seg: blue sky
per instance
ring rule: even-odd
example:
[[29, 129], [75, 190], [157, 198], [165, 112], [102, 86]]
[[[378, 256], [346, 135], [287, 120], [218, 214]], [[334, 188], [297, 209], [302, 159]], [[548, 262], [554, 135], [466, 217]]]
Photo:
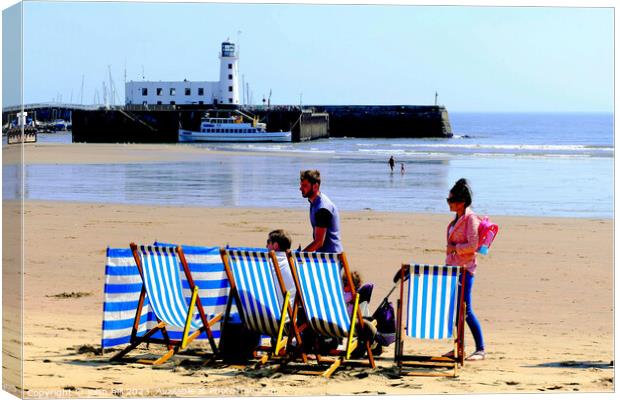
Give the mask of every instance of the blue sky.
[[62, 97], [62, 102], [80, 102], [81, 81], [84, 74], [84, 103], [93, 104], [95, 89], [101, 94], [103, 81], [108, 82], [108, 64], [120, 96], [124, 94], [124, 69], [128, 80], [141, 80], [143, 67], [147, 80], [217, 80], [219, 68], [218, 52], [221, 42], [228, 38], [240, 44], [240, 72], [249, 83], [256, 103], [271, 91], [273, 104], [309, 104], [433, 104], [436, 90], [440, 100], [451, 112], [470, 111], [613, 112], [613, 10], [608, 8], [506, 7], [259, 4], [157, 3], [25, 2], [24, 10], [24, 103], [51, 101]]

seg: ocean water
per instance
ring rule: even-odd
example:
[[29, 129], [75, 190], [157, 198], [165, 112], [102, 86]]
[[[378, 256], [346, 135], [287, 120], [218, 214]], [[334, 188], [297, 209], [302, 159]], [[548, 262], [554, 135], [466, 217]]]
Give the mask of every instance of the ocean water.
[[[298, 187], [300, 170], [314, 168], [322, 171], [322, 190], [343, 210], [402, 211], [448, 213], [445, 199], [452, 184], [461, 177], [469, 179], [474, 192], [474, 210], [489, 215], [511, 215], [613, 218], [613, 170], [614, 142], [612, 114], [499, 114], [451, 113], [450, 118], [455, 137], [450, 139], [378, 139], [334, 138], [302, 143], [280, 144], [178, 144], [228, 151], [228, 155], [211, 154], [199, 161], [155, 163], [64, 165], [27, 165], [25, 172], [25, 199], [190, 206], [231, 207], [272, 207], [307, 208], [307, 201], [300, 197]], [[39, 136], [39, 141], [71, 142], [70, 134]], [[17, 171], [4, 167], [3, 175], [4, 182], [13, 180]], [[7, 184], [3, 186], [4, 198], [16, 197]], [[393, 155], [397, 163], [394, 173], [390, 171], [387, 161]], [[400, 171], [401, 162], [406, 169], [403, 175]]]

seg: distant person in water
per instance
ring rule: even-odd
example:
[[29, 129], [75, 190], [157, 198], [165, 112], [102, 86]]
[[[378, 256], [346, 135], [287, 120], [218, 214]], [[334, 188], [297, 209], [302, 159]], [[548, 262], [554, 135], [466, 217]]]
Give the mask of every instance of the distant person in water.
[[343, 250], [340, 238], [339, 219], [339, 214], [337, 209], [333, 202], [324, 194], [320, 192], [321, 177], [319, 170], [306, 170], [300, 172], [300, 191], [303, 197], [307, 199], [310, 203], [310, 220], [313, 230], [313, 241], [304, 248], [303, 251], [312, 252], [320, 252], [341, 253]]
[[388, 162], [391, 170], [391, 172], [393, 172], [395, 164], [395, 160], [394, 160], [393, 156], [391, 156]]
[[405, 167], [404, 163], [401, 163], [401, 174], [402, 176], [405, 172]]

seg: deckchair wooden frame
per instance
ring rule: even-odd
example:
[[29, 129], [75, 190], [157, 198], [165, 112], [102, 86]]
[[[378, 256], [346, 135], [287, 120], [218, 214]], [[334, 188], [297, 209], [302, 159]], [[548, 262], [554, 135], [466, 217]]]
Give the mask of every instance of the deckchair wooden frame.
[[[111, 358], [111, 361], [119, 361], [128, 353], [143, 343], [163, 344], [168, 348], [168, 352], [155, 360], [138, 359], [139, 363], [158, 365], [164, 363], [181, 350], [185, 349], [189, 344], [204, 332], [206, 333], [213, 353], [213, 357], [217, 356], [218, 350], [210, 327], [222, 319], [222, 313], [217, 314], [209, 320], [207, 319], [198, 293], [199, 289], [195, 284], [190, 271], [183, 251], [181, 246], [176, 246], [174, 251], [177, 253], [187, 280], [192, 295], [181, 340], [170, 339], [166, 327], [166, 323], [162, 321], [156, 316], [157, 324], [142, 336], [137, 336], [138, 331], [146, 294], [146, 288], [144, 282], [144, 276], [141, 259], [138, 253], [138, 246], [132, 242], [130, 246], [135, 261], [141, 278], [143, 282], [135, 317], [130, 340], [130, 344]], [[198, 311], [203, 326], [189, 335], [191, 318], [194, 311], [194, 306]], [[163, 339], [153, 338], [150, 337], [159, 331], [162, 333]]]
[[[297, 342], [297, 347], [301, 350], [302, 340], [300, 331], [296, 324], [296, 318], [297, 312], [290, 305], [290, 294], [286, 288], [280, 270], [278, 261], [274, 251], [270, 250], [268, 254], [275, 271], [279, 290], [283, 298], [283, 302], [281, 310], [281, 319], [279, 323], [278, 336], [271, 346], [263, 346], [259, 344], [254, 350], [255, 357], [259, 359], [258, 364], [266, 364], [271, 358], [281, 357], [286, 355], [287, 349], [291, 348], [293, 336]], [[245, 313], [230, 264], [228, 252], [226, 248], [220, 248], [220, 253], [230, 285], [230, 300], [234, 300], [243, 323], [247, 326]], [[285, 324], [287, 314], [289, 317], [290, 325], [287, 339], [283, 339]], [[231, 302], [228, 303], [224, 317], [225, 322], [229, 317]], [[305, 353], [301, 352], [300, 356], [305, 363], [307, 360]], [[257, 352], [267, 352], [259, 358]]]
[[[350, 315], [351, 323], [348, 333], [347, 348], [343, 351], [339, 351], [334, 354], [337, 358], [324, 357], [319, 354], [318, 347], [315, 352], [316, 361], [318, 365], [329, 364], [329, 367], [323, 372], [305, 372], [320, 375], [328, 378], [346, 361], [348, 361], [352, 352], [357, 346], [357, 341], [354, 337], [355, 325], [359, 324], [360, 330], [364, 325], [364, 320], [359, 305], [359, 294], [357, 293], [354, 285], [345, 253], [344, 252], [337, 255], [339, 261], [346, 276], [348, 285], [351, 289], [351, 293], [355, 300], [354, 308], [351, 317]], [[296, 298], [295, 303], [300, 305], [306, 314], [307, 319], [306, 305], [301, 294], [301, 286], [297, 270], [296, 261], [291, 251], [287, 250], [286, 254], [293, 277], [296, 288]], [[368, 340], [365, 344], [367, 352], [369, 365], [374, 369], [375, 363], [371, 348], [371, 346]], [[308, 327], [312, 329], [309, 323], [306, 323]]]
[[[403, 315], [403, 306], [405, 278], [411, 283], [410, 278], [405, 275], [413, 273], [411, 264], [402, 264], [400, 270], [400, 297], [397, 301], [397, 324], [395, 350], [395, 354], [394, 358], [399, 375], [416, 376], [447, 376], [456, 377], [458, 374], [458, 367], [464, 365], [464, 316], [465, 312], [464, 295], [463, 290], [459, 290], [456, 324], [456, 334], [454, 338], [454, 342], [453, 356], [449, 356], [405, 355], [403, 337], [408, 335], [404, 334]], [[416, 370], [402, 371], [407, 367], [416, 367], [427, 368], [438, 367], [451, 368], [452, 372], [422, 371]], [[465, 273], [464, 269], [460, 268], [460, 275], [459, 280], [462, 289], [464, 287]]]

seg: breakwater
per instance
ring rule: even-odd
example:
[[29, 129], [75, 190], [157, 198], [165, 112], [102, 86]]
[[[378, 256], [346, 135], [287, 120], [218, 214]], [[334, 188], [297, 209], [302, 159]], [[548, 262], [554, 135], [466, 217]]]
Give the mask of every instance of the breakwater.
[[443, 106], [390, 105], [318, 105], [309, 107], [318, 112], [323, 112], [329, 114], [330, 120], [330, 136], [337, 137], [353, 137], [410, 138], [439, 137], [452, 137], [452, 130], [447, 109]]
[[[202, 116], [207, 111], [206, 107], [163, 106], [146, 108], [141, 106], [127, 106], [108, 109], [88, 110], [75, 110], [72, 116], [73, 122], [73, 142], [111, 143], [178, 143], [178, 130], [181, 125], [185, 129], [198, 130]], [[270, 131], [292, 131], [292, 141], [297, 142], [329, 137], [329, 130], [328, 126], [329, 116], [325, 113], [291, 107], [279, 109], [254, 110], [241, 108], [240, 111], [257, 117], [262, 122], [266, 123]], [[230, 109], [220, 107], [217, 111], [229, 112]]]
[[[452, 131], [447, 110], [442, 106], [386, 106], [364, 105], [347, 106], [331, 105], [312, 105], [301, 108], [296, 106], [242, 107], [238, 108], [241, 112], [257, 117], [262, 122], [266, 123], [270, 131], [291, 131], [293, 141], [298, 142], [330, 137], [374, 137], [393, 138], [452, 137]], [[130, 142], [141, 143], [174, 143], [178, 141], [178, 130], [180, 125], [187, 129], [198, 129], [201, 118], [206, 110], [214, 106], [184, 106], [165, 105], [161, 106], [124, 106], [107, 109], [103, 108], [96, 110], [75, 110], [72, 115], [73, 123], [73, 142], [121, 143]], [[226, 111], [231, 110], [221, 106], [217, 110]]]

